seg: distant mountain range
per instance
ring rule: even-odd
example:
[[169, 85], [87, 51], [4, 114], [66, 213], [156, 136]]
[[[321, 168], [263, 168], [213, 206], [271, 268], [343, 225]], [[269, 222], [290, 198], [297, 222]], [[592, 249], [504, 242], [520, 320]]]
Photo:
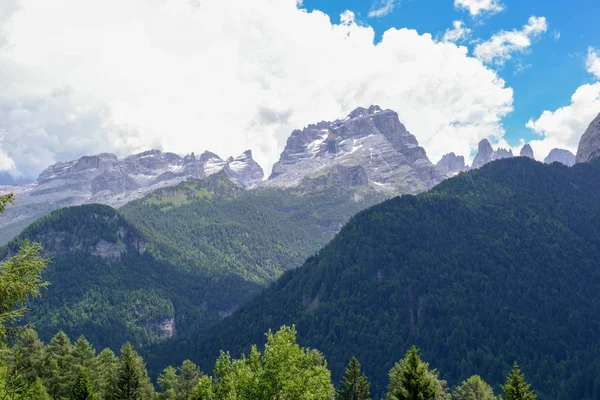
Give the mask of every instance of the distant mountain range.
[[[18, 205], [0, 218], [4, 239], [14, 236], [23, 225], [42, 216], [0, 251], [0, 259], [13, 252], [24, 238], [40, 241], [53, 260], [45, 276], [53, 284], [35, 304], [29, 320], [35, 323], [45, 340], [61, 328], [73, 337], [84, 334], [98, 347], [109, 346], [116, 350], [127, 339], [143, 347], [168, 340], [182, 340], [182, 349], [196, 350], [185, 341], [234, 314], [221, 328], [225, 331], [250, 315], [257, 318], [245, 336], [234, 336], [220, 344], [229, 347], [258, 341], [253, 335], [269, 323], [309, 321], [307, 315], [324, 309], [313, 289], [302, 296], [301, 315], [286, 307], [297, 299], [295, 294], [285, 301], [273, 293], [297, 273], [286, 275], [264, 295], [262, 305], [243, 306], [283, 274], [295, 268], [326, 244], [354, 214], [392, 197], [405, 194], [414, 195], [432, 188], [448, 177], [470, 170], [461, 156], [447, 155], [435, 166], [429, 160], [424, 150], [400, 122], [395, 112], [374, 107], [356, 109], [344, 119], [314, 124], [293, 133], [267, 181], [249, 151], [237, 158], [222, 159], [211, 152], [183, 157], [154, 150], [121, 159], [106, 153], [48, 167], [33, 184], [3, 188], [16, 193]], [[557, 174], [564, 180], [584, 178], [557, 164], [546, 170], [540, 163], [522, 160], [485, 170], [490, 176], [472, 172], [436, 187], [433, 197], [442, 196], [447, 188], [452, 195], [438, 205], [449, 213], [461, 213], [452, 202], [468, 202], [498, 193], [495, 209], [515, 206], [503, 197], [515, 185], [537, 188], [528, 181], [531, 169], [549, 177]], [[485, 139], [473, 164], [479, 166], [513, 155], [504, 149], [494, 150]], [[381, 262], [362, 245], [372, 245], [377, 235], [369, 232], [353, 245], [366, 251], [369, 268]], [[311, 280], [329, 285], [339, 271], [326, 268], [310, 272]], [[340, 334], [329, 321], [311, 340], [322, 340], [321, 334]], [[546, 161], [570, 162], [566, 153], [554, 150]], [[474, 220], [487, 236], [488, 215], [477, 214]], [[584, 142], [593, 146], [600, 132], [591, 125]], [[332, 296], [333, 305], [343, 311], [356, 309], [352, 302], [338, 304]], [[198, 337], [200, 346], [223, 339], [209, 336]], [[524, 159], [534, 156], [528, 145], [519, 152]], [[581, 145], [580, 152], [594, 158], [594, 149]], [[335, 353], [335, 372], [346, 353]], [[492, 183], [501, 170], [511, 177]], [[467, 183], [475, 176], [483, 186], [470, 187]], [[411, 244], [409, 235], [396, 243], [400, 247]], [[415, 226], [415, 236], [428, 234], [423, 227]], [[451, 230], [443, 224], [435, 228], [452, 236]], [[375, 250], [395, 254], [395, 246]], [[513, 215], [530, 215], [517, 207]], [[330, 351], [325, 341], [315, 346]], [[410, 218], [405, 221], [409, 230], [414, 222]], [[390, 287], [389, 296], [401, 289]], [[363, 286], [357, 285], [357, 295], [362, 294]], [[343, 236], [332, 243], [344, 243]], [[387, 231], [381, 230], [385, 244]], [[169, 358], [164, 354], [154, 361]]]
[[[226, 317], [287, 271], [301, 265], [306, 258], [328, 242], [355, 213], [398, 194], [421, 192], [440, 182], [443, 177], [399, 121], [396, 113], [373, 107], [358, 109], [343, 120], [321, 123], [293, 133], [270, 180], [262, 181], [263, 173], [249, 151], [235, 159], [223, 160], [212, 153], [184, 157], [153, 150], [119, 160], [115, 155], [103, 154], [48, 167], [34, 184], [9, 188], [15, 191], [18, 204], [0, 220], [4, 226], [14, 227], [58, 207], [81, 204], [85, 206], [62, 208], [35, 222], [1, 251], [8, 255], [26, 238], [41, 242], [53, 261], [46, 275], [52, 284], [29, 316], [46, 340], [61, 328], [72, 336], [84, 334], [99, 347], [110, 346], [116, 349], [127, 339], [141, 346], [206, 328]], [[118, 211], [108, 206], [89, 204], [96, 202], [121, 207]]]
[[[384, 198], [400, 194], [417, 194], [434, 186], [446, 178], [471, 169], [464, 164], [464, 158], [453, 153], [446, 155], [434, 166], [416, 139], [403, 125], [394, 111], [373, 106], [354, 110], [346, 118], [330, 122], [320, 122], [292, 132], [285, 148], [268, 179], [263, 182], [264, 172], [248, 151], [236, 158], [223, 159], [208, 151], [198, 156], [193, 153], [183, 157], [173, 153], [151, 150], [120, 159], [112, 153], [83, 157], [78, 160], [58, 163], [49, 167], [41, 173], [36, 182], [23, 185], [7, 176], [0, 181], [11, 186], [0, 187], [0, 193], [15, 192], [17, 204], [0, 217], [0, 244], [6, 243], [32, 222], [56, 209], [76, 205], [96, 203], [119, 207], [163, 187], [170, 187], [190, 178], [201, 179], [223, 170], [237, 186], [246, 189], [261, 187], [295, 188], [301, 193], [332, 185], [346, 185], [367, 187], [380, 193]], [[512, 152], [504, 149], [493, 150], [489, 142], [483, 139], [473, 163], [473, 169], [494, 160], [512, 156]], [[575, 157], [565, 150], [555, 149], [545, 161], [573, 165]], [[530, 147], [525, 146], [521, 155], [534, 157]]]

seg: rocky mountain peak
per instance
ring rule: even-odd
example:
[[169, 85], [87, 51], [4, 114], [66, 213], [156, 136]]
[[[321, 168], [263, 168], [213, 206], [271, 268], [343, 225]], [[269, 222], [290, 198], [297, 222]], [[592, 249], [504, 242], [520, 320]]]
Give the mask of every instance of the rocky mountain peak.
[[[248, 151], [236, 158], [225, 161], [212, 152], [205, 152], [198, 157], [193, 153], [182, 157], [174, 153], [164, 152], [154, 149], [131, 155], [120, 160], [115, 154], [101, 154], [81, 157], [77, 160], [56, 163], [43, 171], [36, 182], [29, 184], [0, 188], [0, 194], [14, 191], [19, 203], [7, 211], [0, 220], [0, 230], [19, 232], [17, 226], [22, 227], [58, 208], [91, 203], [98, 203], [118, 207], [158, 189], [175, 185], [189, 178], [201, 179], [220, 172], [227, 174], [234, 183], [241, 188], [248, 189], [260, 183], [264, 176], [262, 168], [252, 158], [252, 153]], [[2, 236], [5, 240], [11, 238]]]
[[525, 144], [520, 151], [520, 156], [523, 157], [527, 157], [533, 159], [535, 159], [533, 150], [529, 144]]
[[[292, 132], [278, 162], [274, 166], [270, 179], [263, 184], [267, 186], [298, 187], [308, 178], [314, 183], [313, 177], [335, 172], [337, 177], [350, 176], [353, 174], [340, 174], [340, 169], [332, 169], [336, 165], [349, 165], [360, 166], [365, 170], [369, 185], [398, 193], [415, 193], [431, 187], [442, 180], [443, 176], [429, 160], [424, 149], [419, 146], [416, 139], [399, 120], [398, 114], [391, 110], [383, 110], [375, 105], [368, 108], [360, 107], [351, 112], [346, 118], [333, 121], [323, 121]], [[348, 186], [365, 180], [352, 178], [352, 182], [347, 182]], [[319, 181], [332, 183], [332, 180], [321, 179]], [[335, 178], [335, 182], [340, 184], [340, 179]]]
[[512, 158], [513, 154], [512, 149], [508, 149], [500, 148], [494, 151], [490, 143], [486, 138], [480, 141], [478, 147], [478, 151], [475, 157], [471, 168], [474, 169], [479, 168], [488, 163], [492, 161], [498, 160], [506, 158]]
[[580, 140], [576, 157], [576, 163], [588, 162], [592, 160], [600, 157], [600, 112], [597, 117], [592, 121]]
[[479, 168], [492, 160], [492, 158], [494, 151], [490, 143], [487, 139], [484, 139], [479, 142], [478, 147], [478, 151], [473, 161], [472, 168]]
[[464, 156], [457, 156], [453, 151], [443, 156], [437, 164], [437, 167], [449, 177], [457, 175], [459, 173], [468, 169], [465, 164], [465, 160]]
[[549, 164], [555, 162], [559, 162], [567, 166], [574, 166], [576, 158], [574, 154], [567, 150], [564, 149], [554, 148], [544, 160], [544, 163]]

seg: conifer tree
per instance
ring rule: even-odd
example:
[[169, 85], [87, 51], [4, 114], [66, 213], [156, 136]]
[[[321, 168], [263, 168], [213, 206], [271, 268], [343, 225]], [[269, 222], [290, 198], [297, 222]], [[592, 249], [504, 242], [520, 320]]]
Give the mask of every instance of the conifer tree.
[[[48, 260], [41, 256], [42, 247], [38, 244], [25, 241], [16, 255], [11, 257], [0, 265], [0, 344], [5, 344], [9, 332], [15, 322], [22, 317], [31, 298], [40, 297], [40, 289], [48, 284], [41, 279], [41, 274], [48, 264]], [[4, 212], [6, 206], [13, 203], [13, 194], [0, 196], [0, 215]]]
[[80, 367], [77, 377], [70, 393], [69, 400], [88, 400], [92, 398], [92, 388], [88, 372], [85, 368]]
[[185, 360], [179, 369], [177, 379], [176, 387], [177, 399], [187, 400], [193, 392], [199, 381], [202, 375], [200, 370], [195, 363], [189, 360]]
[[405, 358], [399, 361], [391, 370], [389, 374], [390, 378], [390, 382], [387, 395], [387, 400], [437, 400], [449, 398], [444, 381], [439, 380], [436, 371], [430, 371], [428, 365], [420, 359], [419, 353], [417, 348], [413, 346], [406, 354]]
[[484, 381], [480, 376], [474, 375], [461, 383], [453, 392], [453, 398], [456, 400], [501, 400], [500, 396], [496, 397], [491, 386]]
[[75, 366], [73, 361], [72, 348], [71, 343], [68, 337], [64, 332], [60, 331], [51, 340], [47, 348], [46, 371], [46, 376], [45, 383], [51, 397], [55, 399], [64, 398], [68, 397], [76, 374]]
[[345, 372], [345, 375], [340, 384], [340, 388], [337, 392], [336, 399], [341, 400], [370, 400], [370, 385], [365, 375], [360, 372], [360, 364], [356, 358], [357, 357], [352, 357]]
[[130, 343], [126, 343], [121, 350], [118, 373], [113, 393], [114, 398], [118, 400], [142, 400], [151, 399], [154, 395], [154, 390], [150, 381], [143, 361]]
[[24, 378], [30, 383], [34, 383], [38, 377], [42, 376], [45, 367], [46, 351], [44, 344], [39, 339], [36, 331], [32, 329], [26, 329], [20, 336], [13, 350], [13, 354], [20, 356], [20, 371]]
[[534, 392], [530, 390], [530, 385], [526, 383], [524, 378], [517, 363], [515, 361], [511, 372], [507, 378], [506, 384], [502, 386], [506, 399], [507, 400], [533, 400], [537, 397]]
[[98, 388], [96, 394], [97, 398], [104, 399], [110, 398], [109, 393], [110, 395], [112, 388], [116, 387], [117, 374], [119, 366], [119, 360], [113, 352], [109, 349], [105, 349], [96, 357], [96, 366], [97, 366], [95, 379], [98, 383]]
[[29, 391], [28, 394], [30, 400], [51, 400], [51, 399], [45, 388], [41, 379], [37, 378], [34, 382]]

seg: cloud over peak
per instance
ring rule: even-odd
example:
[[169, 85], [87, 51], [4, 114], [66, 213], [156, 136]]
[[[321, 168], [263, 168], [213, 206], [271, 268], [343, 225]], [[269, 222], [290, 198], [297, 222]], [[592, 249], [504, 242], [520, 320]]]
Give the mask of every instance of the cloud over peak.
[[541, 138], [531, 143], [534, 150], [546, 154], [553, 148], [558, 147], [565, 148], [576, 154], [579, 141], [589, 124], [600, 113], [600, 59], [596, 51], [590, 47], [586, 61], [586, 66], [589, 73], [595, 76], [596, 82], [585, 84], [579, 87], [572, 96], [570, 104], [551, 111], [546, 109], [538, 119], [531, 119], [526, 126], [538, 134]]
[[326, 14], [298, 9], [297, 0], [205, 0], [192, 4], [187, 0], [106, 0], [102, 2], [63, 1], [63, 9], [38, 0], [20, 0], [20, 10], [5, 24], [7, 45], [0, 49], [0, 169], [35, 177], [46, 165], [92, 153], [113, 152], [121, 155], [151, 147], [182, 153], [210, 150], [225, 156], [253, 148], [255, 157], [267, 171], [280, 154], [291, 131], [316, 121], [341, 117], [358, 106], [375, 104], [394, 109], [435, 161], [449, 150], [468, 155], [482, 137], [502, 137], [501, 118], [512, 110], [513, 92], [495, 72], [467, 53], [467, 48], [434, 40], [432, 36], [407, 29], [389, 29], [376, 45], [374, 29], [356, 23], [350, 12], [334, 24]]

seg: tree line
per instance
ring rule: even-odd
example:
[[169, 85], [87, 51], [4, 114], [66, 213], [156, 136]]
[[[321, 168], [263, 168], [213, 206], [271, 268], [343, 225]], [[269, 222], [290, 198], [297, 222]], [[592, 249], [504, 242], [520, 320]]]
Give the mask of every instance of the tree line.
[[[204, 374], [196, 364], [187, 359], [178, 367], [169, 366], [159, 375], [155, 387], [149, 376], [142, 358], [129, 343], [123, 344], [118, 357], [109, 348], [98, 353], [83, 336], [72, 343], [66, 334], [59, 331], [46, 346], [32, 329], [23, 330], [11, 347], [4, 347], [0, 375], [0, 399], [21, 400], [29, 399], [34, 400], [222, 400], [244, 399], [329, 400], [371, 400], [370, 385], [356, 358], [352, 358], [341, 381], [335, 388], [331, 381], [331, 375], [324, 357], [319, 351], [297, 345], [295, 328], [284, 326], [279, 331], [267, 333], [267, 342], [262, 352], [254, 345], [250, 352], [236, 359], [223, 351], [216, 361], [212, 377]], [[502, 387], [504, 397], [495, 394], [493, 388], [479, 376], [472, 376], [451, 390], [435, 370], [422, 360], [417, 347], [412, 347], [390, 371], [386, 400], [495, 400], [504, 398], [508, 400], [534, 400], [535, 396], [516, 363]]]

